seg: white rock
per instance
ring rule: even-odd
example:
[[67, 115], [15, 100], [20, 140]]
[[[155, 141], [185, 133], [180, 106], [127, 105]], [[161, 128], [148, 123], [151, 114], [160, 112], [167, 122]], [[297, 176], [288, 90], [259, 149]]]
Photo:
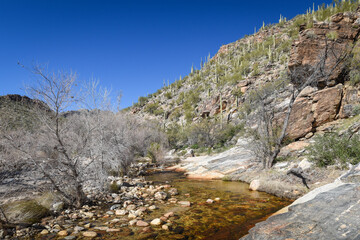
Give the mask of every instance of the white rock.
[[260, 185], [260, 180], [256, 179], [256, 180], [251, 181], [249, 188], [251, 190], [255, 191], [259, 189]]
[[208, 199], [207, 198], [206, 203], [211, 204], [215, 201], [211, 199]]
[[115, 214], [118, 216], [123, 216], [127, 214], [129, 212], [125, 210], [116, 210]]
[[165, 200], [167, 198], [167, 194], [165, 192], [161, 191], [158, 192], [154, 194], [156, 195], [154, 197], [159, 200]]
[[158, 208], [154, 205], [153, 205], [149, 207], [149, 210], [154, 210]]
[[309, 162], [307, 159], [303, 159], [298, 165], [300, 167], [304, 170], [308, 169], [312, 167], [313, 163]]
[[162, 221], [160, 220], [162, 219], [156, 218], [152, 220], [150, 224], [156, 226], [157, 226], [161, 225]]

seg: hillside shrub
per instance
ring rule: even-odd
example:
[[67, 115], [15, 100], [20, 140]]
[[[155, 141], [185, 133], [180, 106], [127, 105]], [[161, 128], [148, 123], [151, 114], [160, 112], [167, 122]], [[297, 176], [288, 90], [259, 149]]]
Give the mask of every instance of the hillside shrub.
[[164, 94], [167, 99], [171, 99], [172, 97], [172, 93], [171, 92], [167, 92]]
[[350, 139], [348, 135], [340, 136], [336, 133], [327, 133], [322, 136], [318, 136], [314, 138], [315, 142], [307, 147], [307, 155], [310, 160], [314, 162], [317, 166], [321, 167], [325, 167], [331, 165], [339, 164], [343, 168], [347, 167], [347, 164], [350, 163], [354, 165], [360, 162], [360, 138], [358, 135], [354, 135]]

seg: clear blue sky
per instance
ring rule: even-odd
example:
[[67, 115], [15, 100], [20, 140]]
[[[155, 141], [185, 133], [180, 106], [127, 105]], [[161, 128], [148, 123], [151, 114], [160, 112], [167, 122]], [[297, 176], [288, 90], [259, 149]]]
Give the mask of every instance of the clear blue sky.
[[309, 7], [323, 3], [324, 1], [282, 1], [190, 0], [155, 0], [141, 1], [134, 0], [122, 1], [100, 0], [0, 0], [0, 95], [16, 93], [25, 94], [22, 89], [24, 83], [31, 83], [31, 74], [17, 65], [18, 61], [29, 67], [35, 62], [48, 63], [51, 70], [72, 70], [78, 73], [80, 80], [86, 80], [92, 77], [99, 79], [102, 86], [111, 87], [114, 94], [122, 90], [123, 94], [122, 107], [126, 107], [137, 101], [138, 97], [154, 92], [161, 87], [164, 79], [173, 81], [181, 75], [185, 77], [189, 72], [192, 64], [199, 66], [201, 57], [205, 57], [210, 53], [212, 57], [222, 45], [235, 41], [247, 34], [252, 34], [255, 26], [259, 28], [263, 23], [277, 23], [280, 13], [289, 19], [305, 11]]

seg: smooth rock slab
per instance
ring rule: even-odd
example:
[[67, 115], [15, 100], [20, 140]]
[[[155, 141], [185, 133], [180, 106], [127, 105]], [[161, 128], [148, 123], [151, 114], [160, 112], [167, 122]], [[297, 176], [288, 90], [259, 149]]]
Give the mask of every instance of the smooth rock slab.
[[360, 239], [360, 226], [359, 222], [360, 202], [360, 183], [355, 184], [344, 184], [325, 192], [320, 193], [313, 199], [306, 202], [297, 204], [289, 207], [289, 212], [273, 216], [269, 218], [265, 221], [257, 224], [254, 228], [250, 229], [249, 234], [240, 239], [245, 240], [260, 240], [265, 239], [269, 240], [290, 239], [304, 239], [308, 240], [331, 239]]

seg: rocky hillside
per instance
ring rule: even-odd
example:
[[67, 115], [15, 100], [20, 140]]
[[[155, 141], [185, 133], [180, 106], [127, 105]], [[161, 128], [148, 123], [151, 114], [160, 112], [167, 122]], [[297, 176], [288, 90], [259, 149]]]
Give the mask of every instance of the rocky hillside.
[[38, 107], [46, 111], [50, 111], [48, 106], [44, 103], [38, 100], [30, 98], [26, 96], [22, 96], [15, 94], [8, 94], [10, 95], [0, 96], [0, 122], [4, 125], [1, 127], [12, 128], [22, 127], [24, 126], [28, 129], [32, 129], [36, 124], [33, 108]]
[[[360, 14], [357, 10], [358, 3], [353, 1], [343, 1], [337, 4], [319, 7], [317, 11], [309, 9], [306, 14], [300, 15], [289, 21], [281, 18], [278, 24], [264, 26], [257, 32], [232, 43], [222, 46], [217, 54], [203, 63], [200, 70], [192, 69], [190, 74], [146, 97], [140, 97], [138, 102], [129, 109], [132, 113], [149, 118], [160, 120], [167, 129], [175, 126], [184, 128], [205, 118], [222, 124], [231, 123], [238, 123], [242, 121], [242, 112], [248, 100], [258, 91], [265, 88], [270, 88], [269, 85], [281, 81], [287, 84], [281, 92], [274, 96], [278, 117], [282, 118], [289, 101], [291, 85], [306, 80], [306, 74], [311, 75], [311, 68], [319, 62], [319, 58], [326, 53], [327, 57], [324, 68], [331, 70], [330, 76], [319, 81], [316, 87], [309, 86], [304, 89], [297, 98], [292, 111], [287, 135], [294, 140], [312, 136], [314, 132], [322, 130], [322, 125], [340, 118], [347, 118], [356, 114], [359, 107], [358, 89], [359, 73], [357, 69], [359, 62], [358, 36], [360, 31]], [[348, 49], [351, 57], [337, 66], [337, 62]], [[302, 73], [294, 79], [297, 73]]]

